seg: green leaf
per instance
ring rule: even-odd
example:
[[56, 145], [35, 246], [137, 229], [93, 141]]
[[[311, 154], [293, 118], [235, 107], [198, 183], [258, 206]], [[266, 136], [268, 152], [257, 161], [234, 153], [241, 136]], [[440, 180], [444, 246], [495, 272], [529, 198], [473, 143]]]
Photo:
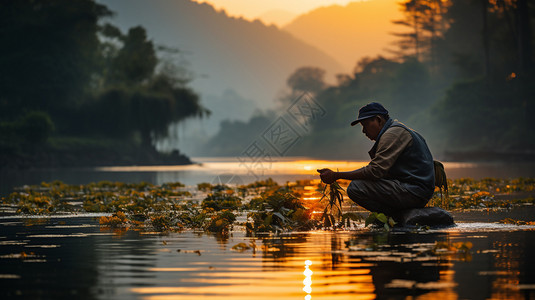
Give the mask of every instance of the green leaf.
[[398, 223], [396, 222], [395, 221], [392, 217], [389, 217], [388, 221], [388, 225], [389, 223], [390, 227], [394, 227], [395, 223], [396, 224]]
[[390, 230], [390, 228], [388, 224], [389, 223], [385, 223], [384, 225], [384, 229], [388, 231]]
[[377, 219], [383, 223], [387, 224], [388, 223], [388, 219], [386, 215], [382, 213], [380, 213], [377, 215]]
[[371, 224], [375, 222], [377, 218], [376, 215], [376, 213], [370, 213], [370, 215], [366, 218], [365, 223], [365, 227], [366, 227]]

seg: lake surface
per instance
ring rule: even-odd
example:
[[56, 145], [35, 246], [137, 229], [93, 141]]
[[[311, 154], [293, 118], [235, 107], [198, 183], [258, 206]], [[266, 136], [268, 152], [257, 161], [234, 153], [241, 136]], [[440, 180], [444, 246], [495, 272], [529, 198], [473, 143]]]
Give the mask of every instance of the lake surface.
[[[131, 231], [123, 232], [100, 228], [94, 215], [62, 216], [38, 218], [4, 217], [0, 219], [0, 299], [237, 299], [518, 299], [535, 299], [535, 226], [523, 226], [499, 224], [488, 221], [514, 215], [534, 216], [535, 207], [525, 207], [507, 211], [470, 213], [471, 221], [462, 221], [463, 217], [456, 216], [457, 227], [420, 232], [400, 231], [386, 232], [382, 230], [358, 227], [350, 231], [328, 232], [323, 231], [291, 233], [248, 238], [238, 227], [228, 236], [216, 236], [192, 231], [165, 234]], [[250, 247], [239, 251], [232, 248], [241, 242]], [[458, 245], [470, 245], [465, 251]]]
[[[318, 179], [316, 169], [328, 167], [334, 170], [346, 171], [356, 169], [364, 166], [369, 162], [359, 161], [339, 161], [315, 160], [299, 157], [285, 157], [270, 161], [257, 161], [253, 163], [232, 157], [230, 158], [193, 158], [199, 164], [183, 166], [143, 166], [60, 169], [23, 170], [17, 171], [0, 171], [0, 196], [9, 194], [16, 187], [24, 185], [33, 185], [56, 180], [62, 181], [68, 184], [87, 184], [91, 182], [106, 181], [116, 181], [134, 183], [143, 181], [159, 185], [169, 182], [181, 182], [187, 185], [195, 185], [202, 182], [219, 183], [245, 184], [270, 177], [280, 183], [302, 179]], [[471, 163], [445, 162], [445, 167], [448, 177], [452, 179], [466, 177], [477, 179], [488, 177], [506, 178], [535, 177], [535, 162], [495, 163]]]
[[[115, 231], [99, 227], [98, 215], [82, 214], [38, 217], [0, 216], [0, 299], [306, 299], [535, 299], [535, 226], [498, 224], [500, 220], [507, 218], [534, 222], [535, 206], [523, 206], [507, 210], [491, 210], [453, 213], [457, 225], [451, 228], [414, 232], [397, 229], [389, 232], [379, 229], [364, 228], [361, 224], [347, 231], [294, 232], [275, 235], [248, 237], [242, 228], [236, 226], [229, 236], [218, 236], [192, 231], [165, 234], [135, 231]], [[71, 184], [85, 184], [98, 181], [147, 182], [158, 184], [178, 181], [193, 186], [201, 182], [243, 184], [270, 177], [281, 183], [303, 179], [317, 179], [315, 169], [326, 167], [342, 170], [357, 169], [368, 162], [322, 161], [300, 158], [288, 158], [253, 168], [233, 159], [214, 159], [202, 158], [202, 165], [150, 167], [110, 167], [91, 169], [38, 170], [0, 173], [1, 185], [0, 196], [11, 192], [13, 187], [56, 180]], [[444, 164], [450, 178], [471, 177], [477, 179], [488, 177], [512, 178], [535, 177], [534, 163], [448, 163]]]

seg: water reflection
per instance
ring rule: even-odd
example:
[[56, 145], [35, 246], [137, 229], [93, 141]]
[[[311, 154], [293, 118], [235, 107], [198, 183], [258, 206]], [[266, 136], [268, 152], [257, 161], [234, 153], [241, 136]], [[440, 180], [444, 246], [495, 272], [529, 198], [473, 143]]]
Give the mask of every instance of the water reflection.
[[[360, 229], [355, 231], [290, 233], [277, 236], [246, 237], [244, 232], [236, 231], [224, 237], [220, 237], [191, 231], [165, 234], [128, 231], [124, 232], [101, 231], [94, 218], [59, 218], [32, 220], [6, 218], [0, 220], [0, 298], [5, 299], [19, 295], [26, 298], [131, 299], [316, 299], [531, 299], [535, 297], [534, 259], [531, 252], [535, 244], [535, 231], [531, 228], [494, 225], [494, 230], [465, 230], [463, 226], [441, 231], [407, 232]], [[232, 246], [241, 243], [249, 245], [249, 249], [238, 250]]]
[[312, 277], [313, 271], [309, 268], [312, 264], [311, 260], [306, 260], [305, 263], [305, 269], [303, 272], [304, 277], [305, 275], [305, 279], [303, 281], [303, 286], [304, 284], [303, 291], [308, 294], [305, 296], [305, 300], [309, 300], [311, 299], [312, 287]]

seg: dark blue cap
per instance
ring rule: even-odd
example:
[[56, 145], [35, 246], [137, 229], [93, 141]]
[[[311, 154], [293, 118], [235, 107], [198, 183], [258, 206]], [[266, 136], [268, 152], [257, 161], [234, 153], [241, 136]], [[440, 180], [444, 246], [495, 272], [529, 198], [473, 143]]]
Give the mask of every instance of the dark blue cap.
[[388, 111], [379, 103], [375, 102], [372, 102], [360, 108], [359, 111], [357, 120], [353, 121], [350, 126], [353, 126], [365, 119], [366, 119], [379, 115], [388, 115]]

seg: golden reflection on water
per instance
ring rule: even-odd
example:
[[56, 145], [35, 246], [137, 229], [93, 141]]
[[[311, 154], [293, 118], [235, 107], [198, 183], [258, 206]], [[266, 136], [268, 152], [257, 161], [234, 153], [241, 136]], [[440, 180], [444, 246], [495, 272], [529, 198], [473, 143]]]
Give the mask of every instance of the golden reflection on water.
[[[264, 170], [264, 175], [281, 174], [309, 174], [314, 175], [318, 174], [316, 170], [322, 168], [327, 168], [343, 170], [353, 170], [364, 166], [369, 162], [359, 161], [316, 160], [306, 159], [283, 158], [279, 160], [270, 161], [266, 166]], [[116, 172], [152, 172], [175, 171], [203, 171], [222, 172], [234, 174], [245, 174], [249, 172], [238, 159], [228, 159], [222, 158], [218, 160], [209, 160], [199, 164], [187, 165], [161, 166], [113, 166], [101, 167], [95, 168], [99, 171]]]
[[313, 271], [309, 268], [312, 264], [311, 260], [306, 260], [305, 263], [305, 269], [303, 272], [304, 277], [305, 275], [305, 279], [303, 281], [303, 286], [304, 284], [303, 291], [308, 294], [305, 296], [305, 300], [309, 300], [311, 299], [312, 287], [312, 277]]
[[[295, 157], [282, 157], [266, 163], [264, 175], [283, 174], [306, 174], [317, 175], [316, 169], [327, 168], [335, 170], [346, 171], [354, 170], [362, 167], [368, 164], [368, 161], [334, 160], [327, 160], [311, 159]], [[118, 172], [154, 172], [177, 171], [209, 171], [222, 172], [234, 174], [245, 174], [249, 172], [237, 158], [200, 158], [200, 162], [192, 165], [173, 165], [163, 166], [159, 165], [153, 166], [108, 166], [95, 168], [99, 171]], [[479, 164], [462, 162], [444, 162], [445, 169], [468, 168], [476, 168]]]
[[[242, 253], [238, 257], [219, 257], [221, 265], [205, 262], [188, 262], [183, 266], [170, 266], [148, 269], [148, 271], [161, 274], [190, 272], [192, 276], [176, 276], [176, 281], [166, 286], [149, 286], [132, 288], [131, 292], [141, 295], [143, 299], [270, 299], [303, 299], [307, 300], [375, 299], [385, 295], [400, 299], [459, 299], [459, 285], [471, 286], [465, 282], [460, 282], [454, 265], [470, 263], [472, 252], [461, 254], [454, 252], [430, 253], [437, 240], [422, 242], [409, 242], [398, 249], [391, 244], [391, 233], [375, 234], [352, 232], [323, 232], [319, 231], [265, 238], [252, 238], [259, 246], [256, 251]], [[494, 258], [494, 269], [504, 270], [503, 274], [493, 280], [489, 294], [492, 299], [522, 299], [522, 293], [519, 289], [518, 269], [521, 259], [514, 255], [519, 253], [511, 249], [517, 245], [497, 242], [492, 247], [497, 251]], [[303, 187], [301, 193], [304, 200], [317, 201], [317, 180]], [[466, 238], [462, 232], [450, 231], [444, 234], [441, 241], [447, 244]], [[221, 252], [228, 248], [227, 242], [220, 241], [219, 248], [206, 250], [206, 255], [217, 251]], [[302, 165], [315, 167], [311, 161], [303, 161]], [[356, 241], [352, 248], [345, 245], [349, 241]]]
[[[187, 261], [168, 262], [163, 266], [148, 268], [162, 286], [143, 286], [135, 287], [129, 290], [144, 299], [251, 299], [259, 300], [286, 299], [324, 300], [361, 299], [458, 299], [464, 295], [477, 294], [484, 298], [489, 296], [493, 299], [522, 299], [522, 291], [518, 276], [521, 259], [518, 251], [514, 251], [515, 244], [496, 242], [490, 247], [497, 252], [474, 251], [474, 255], [479, 255], [478, 259], [492, 256], [493, 270], [500, 271], [489, 274], [482, 272], [474, 278], [477, 268], [488, 267], [487, 263], [476, 265], [454, 251], [435, 247], [442, 244], [454, 245], [460, 241], [466, 241], [466, 236], [457, 232], [445, 232], [439, 235], [426, 234], [404, 235], [396, 240], [396, 234], [388, 233], [344, 232], [310, 232], [260, 238], [241, 238], [228, 243], [255, 241], [258, 245], [263, 244], [256, 252], [227, 252], [207, 246], [203, 256], [188, 256]], [[474, 270], [467, 273], [467, 268]]]

